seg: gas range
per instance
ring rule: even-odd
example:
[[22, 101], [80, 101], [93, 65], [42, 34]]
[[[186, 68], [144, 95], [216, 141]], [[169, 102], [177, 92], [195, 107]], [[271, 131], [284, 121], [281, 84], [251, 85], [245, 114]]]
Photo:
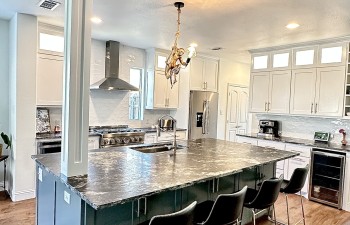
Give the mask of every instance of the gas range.
[[116, 126], [94, 126], [89, 128], [90, 132], [92, 132], [97, 133], [101, 135], [101, 142], [100, 144], [101, 148], [112, 147], [125, 146], [129, 145], [142, 144], [144, 143], [145, 132], [139, 129], [136, 129], [130, 128], [126, 125], [120, 125]]

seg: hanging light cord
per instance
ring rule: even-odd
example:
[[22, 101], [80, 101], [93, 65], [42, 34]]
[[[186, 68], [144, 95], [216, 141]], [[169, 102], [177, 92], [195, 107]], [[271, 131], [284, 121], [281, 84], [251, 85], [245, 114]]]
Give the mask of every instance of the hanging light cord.
[[178, 13], [178, 17], [177, 24], [178, 22], [177, 26], [178, 24], [177, 29], [177, 31], [175, 35], [176, 37], [174, 45], [176, 48], [177, 46], [178, 39], [180, 35], [180, 23], [181, 25], [180, 18], [181, 11], [180, 7], [177, 9]]

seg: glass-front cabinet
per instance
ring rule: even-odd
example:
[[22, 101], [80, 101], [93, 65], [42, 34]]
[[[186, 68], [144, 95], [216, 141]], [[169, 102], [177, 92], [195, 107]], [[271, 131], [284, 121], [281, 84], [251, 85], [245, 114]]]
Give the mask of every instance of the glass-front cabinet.
[[272, 70], [283, 70], [290, 69], [291, 67], [291, 50], [282, 50], [280, 51], [276, 51], [271, 53], [272, 65]]
[[268, 53], [265, 53], [261, 54], [254, 54], [252, 57], [252, 71], [258, 72], [259, 71], [269, 71], [270, 69], [270, 54]]
[[316, 67], [317, 59], [317, 46], [312, 46], [310, 47], [306, 47], [293, 49], [293, 69], [304, 68], [311, 68]]
[[318, 66], [321, 67], [335, 66], [344, 65], [346, 60], [346, 43], [336, 43], [332, 44], [320, 45], [318, 51]]

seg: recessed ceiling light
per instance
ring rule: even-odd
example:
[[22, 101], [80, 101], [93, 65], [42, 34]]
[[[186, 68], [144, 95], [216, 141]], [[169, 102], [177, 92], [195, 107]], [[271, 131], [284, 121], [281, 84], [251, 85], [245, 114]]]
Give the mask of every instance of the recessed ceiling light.
[[296, 23], [288, 23], [290, 24], [286, 25], [286, 28], [291, 29], [295, 29], [299, 27], [300, 25]]
[[96, 24], [100, 24], [102, 21], [103, 20], [97, 17], [93, 17], [92, 16], [91, 21]]

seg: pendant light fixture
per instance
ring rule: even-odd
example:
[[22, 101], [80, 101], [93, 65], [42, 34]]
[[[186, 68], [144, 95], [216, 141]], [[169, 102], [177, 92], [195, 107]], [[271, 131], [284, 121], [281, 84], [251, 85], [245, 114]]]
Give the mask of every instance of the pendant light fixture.
[[195, 44], [191, 44], [189, 48], [187, 49], [188, 53], [188, 58], [184, 61], [182, 57], [184, 56], [185, 52], [186, 52], [184, 48], [178, 48], [177, 44], [180, 34], [180, 23], [181, 25], [180, 18], [181, 10], [184, 6], [184, 2], [175, 2], [174, 5], [177, 9], [178, 14], [177, 27], [177, 31], [175, 34], [175, 41], [173, 46], [171, 52], [166, 61], [165, 75], [167, 79], [170, 79], [171, 88], [177, 81], [177, 76], [182, 68], [185, 68], [189, 63], [192, 57], [196, 56], [196, 52], [195, 48], [198, 46]]

